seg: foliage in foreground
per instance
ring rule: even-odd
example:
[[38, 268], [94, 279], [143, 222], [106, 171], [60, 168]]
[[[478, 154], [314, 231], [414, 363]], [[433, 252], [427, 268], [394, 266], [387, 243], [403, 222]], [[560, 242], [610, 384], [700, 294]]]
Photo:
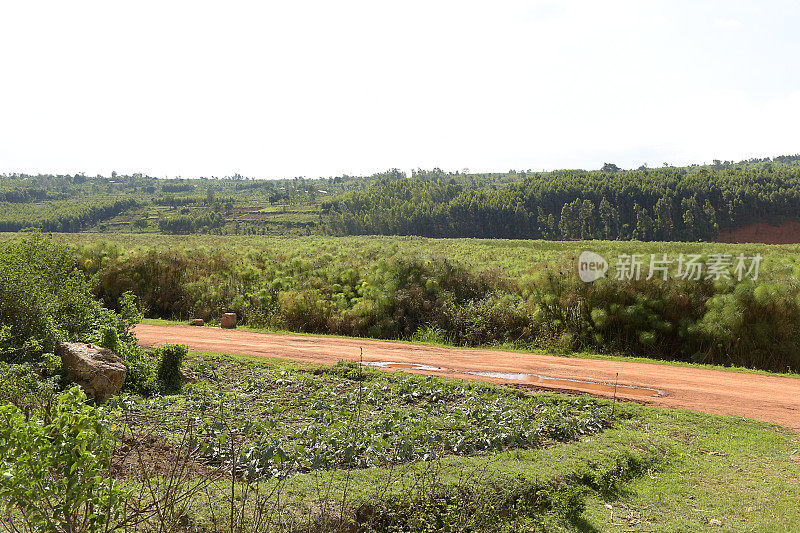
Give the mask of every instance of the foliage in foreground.
[[[104, 329], [115, 329], [119, 334], [121, 343], [131, 347], [136, 345], [130, 328], [139, 317], [130, 295], [120, 295], [119, 304], [122, 313], [118, 314], [105, 308], [92, 297], [85, 279], [77, 269], [74, 255], [69, 248], [42, 237], [34, 237], [0, 243], [0, 356], [0, 360], [12, 363], [43, 363], [54, 353], [57, 343], [74, 341], [100, 344]], [[49, 372], [55, 369], [45, 368]]]
[[10, 404], [0, 407], [0, 501], [9, 504], [4, 519], [16, 524], [19, 531], [66, 532], [91, 531], [104, 531], [121, 520], [121, 507], [128, 493], [116, 480], [108, 476], [112, 446], [113, 417], [104, 410], [85, 403], [86, 395], [76, 386], [61, 395], [44, 423], [38, 419], [27, 419], [19, 409]]
[[[78, 386], [58, 396], [55, 406], [26, 417], [12, 404], [0, 408], [0, 472], [0, 503], [6, 505], [6, 518], [22, 531], [76, 532], [113, 530], [124, 523], [128, 529], [159, 514], [159, 499], [209, 486], [210, 478], [184, 478], [166, 483], [166, 493], [158, 494], [145, 476], [133, 484], [117, 478], [122, 470], [112, 468], [112, 456], [118, 448], [160, 442], [168, 448], [181, 448], [171, 461], [203, 461], [199, 471], [210, 476], [216, 463], [230, 474], [233, 491], [262, 479], [281, 479], [313, 471], [345, 471], [368, 468], [391, 468], [419, 463], [434, 463], [444, 456], [490, 455], [508, 449], [531, 449], [596, 434], [606, 426], [608, 410], [590, 399], [538, 398], [483, 384], [461, 383], [357, 369], [350, 365], [320, 368], [311, 372], [264, 368], [219, 360], [213, 365], [195, 364], [206, 383], [180, 396], [147, 399], [121, 398], [112, 403], [123, 410], [91, 406]], [[396, 514], [389, 499], [380, 514], [385, 519]], [[179, 466], [168, 463], [159, 475], [172, 476]], [[148, 452], [139, 448], [115, 456], [119, 459]], [[187, 440], [186, 424], [200, 426]], [[541, 493], [536, 513], [553, 506], [549, 503], [543, 507]], [[148, 506], [126, 505], [127, 501], [139, 502], [149, 500]], [[134, 497], [136, 490], [146, 494]]]
[[[0, 465], [4, 473], [27, 463], [11, 458], [27, 456], [16, 443], [40, 453], [37, 441], [23, 436], [44, 434], [46, 453], [80, 449], [81, 442], [92, 443], [85, 457], [63, 459], [97, 467], [108, 457], [97, 436], [118, 438], [116, 458], [140, 456], [131, 465], [134, 477], [118, 477], [125, 469], [112, 469], [108, 478], [129, 497], [119, 518], [128, 521], [124, 531], [361, 531], [520, 531], [625, 530], [641, 526], [666, 531], [714, 529], [712, 518], [729, 530], [790, 530], [798, 514], [793, 502], [800, 494], [796, 481], [800, 466], [791, 454], [796, 440], [775, 427], [746, 420], [618, 404], [611, 427], [607, 427], [610, 401], [545, 394], [527, 395], [490, 385], [374, 371], [347, 364], [303, 370], [290, 366], [244, 364], [229, 357], [190, 359], [188, 363], [201, 379], [178, 395], [147, 398], [126, 397], [119, 400], [120, 411], [113, 423], [103, 415], [109, 410], [87, 406], [78, 388], [63, 395], [57, 405], [69, 408], [69, 422], [54, 414], [49, 422], [35, 413], [29, 421], [13, 407], [2, 408], [0, 414], [14, 413], [13, 427], [0, 430], [4, 455], [11, 462]], [[371, 452], [336, 455], [330, 463], [309, 470], [291, 443], [306, 436], [363, 438], [380, 439], [381, 423], [399, 413], [403, 424], [390, 428], [401, 433], [391, 449], [404, 450], [403, 443], [433, 453], [360, 468]], [[220, 449], [246, 453], [280, 440], [287, 457], [283, 475], [250, 476], [241, 455], [209, 458], [218, 468], [201, 461], [196, 443], [204, 441]], [[516, 439], [506, 440], [523, 417], [533, 416], [538, 428], [561, 428], [530, 446]], [[459, 452], [442, 448], [440, 440], [425, 438], [434, 431], [453, 442], [458, 435], [466, 436], [463, 443], [478, 443]], [[85, 469], [69, 467], [49, 489], [69, 486], [71, 476], [82, 476]], [[333, 414], [349, 430], [327, 429], [331, 420], [319, 413]], [[226, 440], [205, 440], [218, 422]], [[503, 444], [500, 448], [483, 448], [487, 437]], [[752, 502], [755, 512], [746, 511], [740, 501]], [[330, 450], [331, 441], [321, 440], [321, 451]], [[482, 416], [461, 419], [458, 411]], [[103, 427], [78, 422], [98, 419]], [[173, 449], [168, 458], [152, 452]], [[19, 492], [16, 483], [2, 487]], [[351, 441], [338, 442], [342, 451]], [[595, 432], [598, 421], [605, 429]]]
[[180, 391], [183, 383], [183, 377], [181, 373], [181, 368], [186, 357], [188, 348], [184, 345], [166, 344], [154, 350], [154, 354], [158, 362], [157, 367], [157, 374], [159, 383], [165, 392], [175, 392]]

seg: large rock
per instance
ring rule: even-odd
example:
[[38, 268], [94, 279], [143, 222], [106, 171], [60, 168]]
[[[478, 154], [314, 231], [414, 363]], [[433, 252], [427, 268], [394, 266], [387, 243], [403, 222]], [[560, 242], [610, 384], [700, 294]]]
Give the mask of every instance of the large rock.
[[101, 404], [119, 392], [124, 382], [126, 369], [121, 358], [109, 349], [90, 344], [78, 343], [60, 343], [57, 348], [56, 353], [61, 358], [63, 367], [68, 378], [82, 387], [87, 394]]
[[235, 328], [237, 324], [237, 315], [234, 313], [224, 313], [221, 317], [221, 328]]

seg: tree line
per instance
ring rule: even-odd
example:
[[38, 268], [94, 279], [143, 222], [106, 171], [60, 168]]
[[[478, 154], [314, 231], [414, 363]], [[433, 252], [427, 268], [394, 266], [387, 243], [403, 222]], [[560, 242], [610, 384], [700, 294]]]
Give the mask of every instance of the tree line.
[[42, 213], [37, 219], [29, 219], [18, 217], [0, 218], [0, 232], [15, 232], [30, 228], [36, 228], [46, 232], [76, 232], [102, 221], [113, 217], [140, 204], [135, 199], [129, 198], [92, 202], [76, 202], [68, 207], [62, 205], [50, 214]]
[[195, 216], [187, 214], [183, 214], [170, 217], [161, 218], [158, 223], [159, 229], [162, 233], [173, 234], [189, 234], [197, 232], [221, 227], [225, 225], [225, 218], [220, 212], [214, 213], [205, 213]]
[[381, 179], [366, 190], [349, 192], [324, 201], [321, 208], [327, 217], [326, 226], [329, 233], [347, 235], [371, 234], [493, 238], [657, 240], [690, 241], [714, 239], [720, 229], [739, 227], [759, 221], [776, 221], [797, 216], [800, 211], [800, 168], [794, 159], [782, 164], [771, 161], [736, 165], [730, 164], [699, 167], [668, 167], [652, 169], [594, 171], [568, 170], [526, 175], [522, 180], [498, 188], [465, 186], [455, 179], [422, 177]]

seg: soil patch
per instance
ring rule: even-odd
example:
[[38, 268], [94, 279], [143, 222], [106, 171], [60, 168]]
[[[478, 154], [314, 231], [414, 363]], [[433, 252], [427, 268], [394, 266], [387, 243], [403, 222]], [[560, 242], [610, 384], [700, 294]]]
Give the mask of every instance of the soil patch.
[[800, 243], [800, 221], [787, 221], [778, 225], [774, 225], [766, 222], [761, 222], [737, 228], [721, 230], [716, 240], [723, 243], [752, 243], [775, 244], [791, 244]]

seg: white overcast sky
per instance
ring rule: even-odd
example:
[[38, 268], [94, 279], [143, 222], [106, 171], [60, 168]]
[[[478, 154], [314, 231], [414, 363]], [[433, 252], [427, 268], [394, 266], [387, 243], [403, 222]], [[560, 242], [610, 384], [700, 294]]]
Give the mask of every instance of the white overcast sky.
[[0, 172], [119, 173], [142, 172], [157, 176], [223, 176], [235, 173], [264, 178], [366, 174], [395, 167], [487, 170], [576, 168], [597, 169], [607, 160], [625, 168], [780, 155], [800, 152], [800, 1], [674, 1], [364, 1], [157, 2], [0, 0]]

